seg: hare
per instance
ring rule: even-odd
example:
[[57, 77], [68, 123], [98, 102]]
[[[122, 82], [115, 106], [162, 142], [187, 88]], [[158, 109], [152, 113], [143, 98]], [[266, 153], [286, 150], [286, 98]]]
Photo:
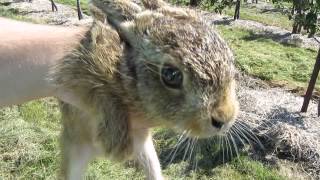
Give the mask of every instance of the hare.
[[[93, 13], [96, 21], [84, 37], [71, 35], [68, 39], [83, 39], [80, 46], [51, 69], [49, 85], [42, 77], [53, 62], [39, 67], [38, 71], [27, 71], [22, 73], [29, 81], [20, 81], [16, 84], [23, 84], [21, 94], [14, 99], [10, 92], [10, 87], [5, 86], [6, 82], [11, 82], [8, 77], [15, 79], [21, 75], [2, 71], [1, 82], [2, 86], [0, 106], [35, 98], [53, 94], [62, 100], [61, 104], [64, 122], [64, 129], [62, 138], [63, 152], [64, 157], [61, 177], [65, 179], [79, 179], [87, 164], [96, 155], [106, 155], [115, 160], [124, 160], [133, 156], [144, 166], [148, 179], [162, 179], [161, 170], [148, 129], [154, 126], [160, 125], [173, 128], [179, 131], [189, 130], [191, 136], [208, 137], [223, 133], [231, 126], [235, 118], [238, 107], [234, 92], [233, 67], [233, 56], [226, 44], [221, 39], [197, 14], [190, 10], [171, 7], [161, 1], [149, 1], [144, 2], [145, 7], [151, 10], [144, 10], [136, 4], [125, 1], [108, 2], [94, 1]], [[33, 89], [38, 91], [29, 94], [23, 94], [28, 86], [23, 86], [31, 81], [35, 83]], [[17, 65], [6, 64], [6, 58], [11, 59], [11, 54], [5, 58], [3, 69]], [[66, 47], [67, 51], [76, 45], [71, 43]], [[48, 49], [44, 54], [50, 53], [54, 49]], [[21, 72], [21, 68], [16, 68], [14, 72]], [[105, 24], [106, 17], [111, 26]]]
[[96, 20], [81, 41], [81, 45], [54, 67], [50, 73], [50, 80], [64, 96], [65, 102], [60, 102], [63, 121], [62, 144], [62, 152], [63, 158], [61, 172], [61, 179], [81, 179], [87, 164], [91, 159], [97, 156], [105, 156], [116, 161], [122, 161], [132, 158], [136, 159], [143, 167], [146, 173], [146, 179], [157, 180], [163, 179], [160, 166], [149, 129], [155, 126], [162, 126], [174, 129], [179, 132], [186, 131], [193, 137], [205, 138], [225, 133], [233, 124], [237, 115], [238, 105], [235, 92], [234, 67], [234, 58], [230, 49], [213, 28], [209, 25], [194, 11], [187, 9], [172, 7], [160, 0], [147, 0], [143, 1], [144, 8], [127, 0], [92, 0], [91, 10]]

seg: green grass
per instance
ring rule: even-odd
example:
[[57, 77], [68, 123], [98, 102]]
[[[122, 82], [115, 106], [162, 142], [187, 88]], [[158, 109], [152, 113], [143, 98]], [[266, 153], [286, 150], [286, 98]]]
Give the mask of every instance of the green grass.
[[[286, 179], [286, 178], [282, 176], [275, 170], [262, 164], [259, 162], [250, 160], [249, 158], [244, 156], [240, 156], [239, 159], [236, 159], [225, 165], [221, 167], [218, 167], [212, 170], [212, 174], [214, 174], [214, 179], [218, 180], [219, 179], [238, 179], [236, 180], [260, 179], [277, 180]], [[219, 174], [220, 177], [215, 177], [216, 174]]]
[[[292, 30], [292, 21], [288, 19], [288, 16], [279, 12], [267, 12], [269, 11], [264, 12], [254, 7], [250, 7], [245, 5], [246, 4], [242, 4], [240, 10], [240, 19], [247, 20], [251, 20], [255, 21], [268, 25], [276, 26], [281, 27], [290, 31]], [[234, 7], [230, 8], [226, 8], [224, 11], [225, 14], [233, 17], [234, 13]]]
[[[80, 5], [83, 12], [83, 13], [88, 15], [89, 13], [88, 2], [90, 1], [86, 0], [80, 0]], [[56, 0], [57, 3], [65, 4], [66, 5], [71, 5], [69, 6], [73, 7], [73, 9], [76, 9], [76, 0]]]
[[57, 153], [58, 141], [58, 136], [60, 128], [59, 122], [60, 114], [58, 111], [56, 103], [51, 100], [34, 101], [21, 106], [15, 106], [11, 108], [5, 108], [0, 110], [0, 179], [34, 179], [32, 178], [40, 179], [54, 177], [52, 172], [56, 171], [57, 167], [58, 151]]
[[[283, 13], [282, 12], [280, 8], [275, 8], [278, 12], [273, 12], [265, 10], [259, 9], [251, 5], [251, 6], [244, 3], [242, 3], [240, 9], [240, 19], [247, 20], [251, 20], [259, 22], [268, 25], [276, 26], [281, 27], [290, 31], [292, 30], [292, 20], [289, 20], [287, 15]], [[227, 15], [232, 17], [234, 16], [235, 6], [231, 6], [233, 7], [226, 7], [222, 12]], [[188, 5], [189, 1], [190, 0], [170, 0], [169, 2], [173, 4], [184, 5]], [[208, 11], [213, 11], [214, 8], [206, 3], [204, 3], [201, 8], [202, 8]], [[288, 3], [283, 3], [283, 8], [284, 6], [287, 10], [288, 9], [292, 6]]]
[[46, 22], [44, 20], [28, 18], [22, 15], [15, 9], [11, 9], [6, 7], [7, 6], [1, 6], [0, 4], [0, 17], [4, 17], [13, 19], [21, 21], [30, 22], [40, 24], [45, 24]]
[[[0, 109], [0, 179], [55, 179], [59, 168], [59, 145], [60, 123], [59, 124], [60, 115], [57, 104], [53, 99], [45, 99], [30, 102], [22, 105]], [[157, 150], [164, 164], [164, 175], [170, 179], [209, 179], [213, 180], [217, 179], [286, 179], [275, 169], [253, 160], [246, 156], [242, 156], [227, 163], [223, 164], [215, 164], [214, 160], [209, 156], [202, 155], [205, 160], [211, 163], [201, 163], [201, 160], [195, 172], [194, 167], [190, 169], [189, 163], [181, 159], [181, 154], [177, 156], [177, 160], [170, 164], [164, 162], [165, 156], [161, 156], [169, 150], [176, 144], [177, 136], [171, 132], [163, 129], [157, 129], [155, 132], [155, 142], [157, 146]], [[132, 163], [123, 164], [113, 163], [104, 159], [98, 159], [90, 164], [86, 174], [86, 179], [115, 179], [119, 180], [134, 179], [144, 179], [144, 174], [140, 169], [136, 169]]]
[[[235, 53], [237, 66], [243, 71], [260, 79], [285, 84], [296, 87], [307, 87], [308, 82], [314, 65], [317, 52], [313, 50], [289, 46], [278, 43], [269, 38], [255, 34], [254, 32], [234, 27], [230, 28], [225, 26], [219, 26], [217, 27], [221, 34], [229, 43]], [[320, 77], [318, 77], [318, 81], [315, 87], [320, 88]]]

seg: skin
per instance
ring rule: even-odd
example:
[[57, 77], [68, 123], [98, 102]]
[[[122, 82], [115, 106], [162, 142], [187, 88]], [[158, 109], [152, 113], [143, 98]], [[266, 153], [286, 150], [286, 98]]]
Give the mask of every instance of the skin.
[[7, 19], [5, 18], [0, 18], [0, 24], [1, 28], [0, 33], [0, 85], [0, 107], [16, 104], [20, 104], [35, 99], [51, 96], [60, 96], [57, 89], [48, 82], [47, 78], [50, 68], [57, 63], [73, 49], [78, 45], [81, 39], [88, 28], [84, 27], [77, 27], [73, 28], [31, 24]]
[[[64, 57], [71, 53], [73, 49], [77, 48], [79, 45], [81, 40], [89, 29], [89, 27], [65, 27], [42, 25], [22, 22], [0, 17], [0, 24], [1, 28], [0, 35], [0, 92], [0, 108], [2, 107], [24, 103], [28, 101], [46, 97], [54, 96], [72, 104], [77, 104], [77, 99], [66, 93], [61, 93], [62, 90], [59, 89], [50, 83], [47, 78], [51, 67], [62, 61]], [[132, 123], [133, 128], [142, 129], [155, 126], [143, 120], [136, 120], [140, 123]]]

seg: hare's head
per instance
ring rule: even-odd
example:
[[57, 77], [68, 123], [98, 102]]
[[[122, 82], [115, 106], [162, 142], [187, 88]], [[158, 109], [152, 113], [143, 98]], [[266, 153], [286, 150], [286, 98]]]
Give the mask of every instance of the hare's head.
[[112, 1], [115, 5], [106, 0], [93, 0], [93, 4], [101, 9], [106, 15], [109, 21], [117, 30], [126, 45], [126, 62], [122, 70], [131, 77], [125, 80], [125, 87], [135, 99], [135, 104], [139, 106], [147, 116], [153, 120], [170, 127], [182, 131], [188, 131], [192, 136], [207, 137], [223, 133], [233, 124], [238, 110], [238, 104], [235, 93], [234, 69], [232, 52], [211, 26], [206, 23], [193, 11], [189, 10], [170, 7], [161, 1], [153, 0], [144, 2], [145, 7], [150, 10], [144, 10], [135, 4], [124, 0]]

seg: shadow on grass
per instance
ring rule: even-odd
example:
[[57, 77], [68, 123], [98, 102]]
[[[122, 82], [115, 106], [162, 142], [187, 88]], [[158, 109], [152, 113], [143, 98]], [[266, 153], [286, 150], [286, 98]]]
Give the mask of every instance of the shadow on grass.
[[[191, 139], [187, 138], [179, 142], [177, 135], [171, 131], [168, 130], [166, 131], [157, 132], [154, 136], [155, 140], [164, 139], [166, 143], [161, 145], [161, 150], [159, 153], [159, 158], [161, 162], [163, 169], [168, 168], [170, 164], [178, 164], [182, 162], [186, 162], [187, 164], [184, 170], [184, 175], [189, 175], [192, 171], [196, 170], [200, 170], [207, 175], [214, 175], [212, 171], [215, 167], [228, 163], [238, 158], [238, 155], [248, 154], [247, 153], [244, 147], [250, 146], [254, 149], [259, 149], [258, 145], [254, 141], [248, 134], [245, 138], [241, 135], [234, 135], [233, 138], [223, 139], [217, 137], [209, 139], [200, 139], [196, 142]], [[179, 145], [177, 148], [177, 143]]]
[[[270, 41], [270, 40], [285, 46], [290, 47], [300, 48], [302, 44], [303, 43], [301, 39], [293, 38], [295, 37], [289, 37], [293, 34], [291, 33], [286, 33], [280, 34], [282, 33], [276, 33], [264, 31], [259, 32], [249, 31], [249, 35], [247, 35], [239, 39], [241, 39], [247, 41], [251, 41], [266, 42]], [[304, 48], [307, 50], [311, 52], [317, 52], [317, 50], [310, 48]]]
[[285, 15], [288, 11], [287, 9], [279, 8], [271, 8], [273, 9], [263, 8], [265, 9], [261, 9], [260, 12], [261, 13], [271, 14], [274, 13], [280, 13]]
[[[262, 41], [267, 41], [268, 39], [273, 40], [277, 42], [280, 40], [287, 38], [291, 36], [291, 33], [282, 33], [284, 34], [269, 32], [262, 31], [258, 33], [257, 33], [253, 31], [248, 31], [249, 33], [249, 35], [243, 37], [240, 39], [247, 41], [255, 41], [253, 40]], [[284, 44], [287, 45], [292, 46], [294, 45]]]
[[217, 25], [230, 25], [234, 20], [231, 18], [225, 18], [224, 16], [224, 18], [217, 20], [213, 21], [212, 24]]
[[[246, 41], [259, 41], [261, 42], [271, 40], [275, 42], [279, 43], [286, 46], [296, 47], [300, 47], [302, 40], [294, 37], [290, 37], [292, 36], [292, 33], [288, 32], [283, 32], [285, 31], [279, 32], [265, 31], [263, 30], [256, 32], [252, 30], [244, 30], [249, 32], [248, 33], [250, 34], [243, 37], [239, 38]], [[216, 20], [212, 23], [215, 25], [218, 25], [229, 26], [234, 20], [230, 18], [225, 18], [220, 20]]]
[[267, 118], [271, 120], [270, 123], [272, 124], [276, 124], [280, 121], [289, 125], [292, 125], [301, 129], [307, 129], [307, 128], [304, 121], [303, 122], [304, 116], [299, 112], [291, 112], [287, 110], [288, 109], [281, 107], [277, 107], [279, 108], [276, 108], [269, 113], [267, 114]]
[[253, 4], [249, 3], [250, 4], [243, 4], [244, 8], [256, 10], [260, 11], [258, 12], [261, 13], [267, 13], [265, 14], [278, 13], [284, 14], [290, 11], [289, 10], [289, 9], [281, 7], [269, 6], [261, 7], [257, 8], [257, 4]]

